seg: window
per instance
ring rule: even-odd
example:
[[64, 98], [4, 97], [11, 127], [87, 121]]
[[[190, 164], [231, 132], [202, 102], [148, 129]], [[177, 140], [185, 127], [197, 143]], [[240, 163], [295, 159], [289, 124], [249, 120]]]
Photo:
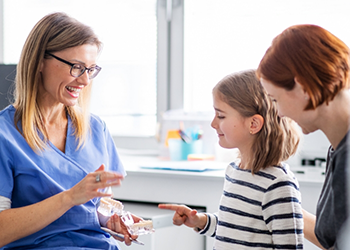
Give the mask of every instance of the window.
[[349, 21], [350, 1], [346, 0], [295, 0], [291, 1], [269, 0], [252, 0], [248, 1], [238, 0], [222, 0], [218, 1], [212, 0], [184, 0], [184, 108], [190, 111], [199, 110], [203, 111], [212, 109], [211, 92], [216, 83], [225, 76], [234, 72], [257, 67], [266, 50], [271, 43], [272, 39], [288, 27], [292, 25], [306, 23], [315, 24], [325, 28], [340, 38], [349, 46], [350, 42], [350, 33], [346, 25]]

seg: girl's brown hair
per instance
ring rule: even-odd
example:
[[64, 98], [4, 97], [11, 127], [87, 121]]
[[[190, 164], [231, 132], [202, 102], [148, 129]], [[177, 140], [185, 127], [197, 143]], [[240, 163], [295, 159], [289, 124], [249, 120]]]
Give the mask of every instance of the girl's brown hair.
[[270, 99], [257, 78], [255, 70], [249, 70], [229, 75], [223, 79], [214, 87], [213, 92], [223, 101], [240, 113], [245, 118], [251, 117], [257, 114], [261, 115], [264, 120], [264, 123], [261, 130], [256, 134], [256, 138], [251, 149], [251, 157], [248, 161], [248, 166], [252, 171], [252, 173], [256, 173], [260, 170], [273, 165], [280, 165], [282, 161], [286, 160], [296, 152], [300, 137], [295, 123], [290, 119], [285, 117], [281, 118], [278, 115], [276, 105]]
[[339, 91], [349, 88], [350, 52], [348, 47], [338, 38], [326, 30], [316, 25], [296, 25], [288, 28], [275, 38], [263, 57], [257, 70], [258, 77], [269, 81], [276, 86], [281, 87], [287, 90], [293, 90], [295, 83], [295, 77], [310, 97], [310, 101], [304, 110], [314, 109], [323, 103], [327, 103], [332, 100]]
[[[18, 123], [20, 122], [22, 126], [22, 134], [32, 149], [36, 151], [44, 149], [47, 145], [48, 135], [42, 120], [41, 112], [37, 102], [39, 85], [43, 82], [40, 72], [40, 67], [43, 62], [46, 52], [51, 53], [86, 44], [96, 45], [100, 52], [102, 44], [94, 33], [92, 29], [63, 13], [52, 13], [41, 19], [34, 27], [30, 33], [24, 45], [17, 68], [15, 98], [14, 106], [16, 106], [15, 121], [18, 131]], [[72, 120], [75, 130], [74, 134], [78, 142], [78, 148], [84, 145], [89, 129], [90, 131], [89, 122], [88, 107], [92, 83], [81, 91], [78, 101], [78, 104], [72, 107], [65, 107]]]

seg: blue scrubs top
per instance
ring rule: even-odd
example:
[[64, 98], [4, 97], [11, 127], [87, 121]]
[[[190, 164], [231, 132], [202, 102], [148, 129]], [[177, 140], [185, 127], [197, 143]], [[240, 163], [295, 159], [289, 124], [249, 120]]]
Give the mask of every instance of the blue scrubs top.
[[[74, 130], [69, 116], [65, 153], [61, 152], [52, 144], [45, 150], [38, 154], [33, 151], [14, 125], [14, 117], [15, 109], [12, 105], [0, 112], [0, 195], [9, 198], [12, 202], [12, 208], [17, 208], [39, 202], [74, 186], [89, 173], [94, 171], [103, 163], [108, 171], [115, 171], [125, 175], [125, 172], [119, 158], [112, 138], [104, 122], [93, 114], [90, 119], [91, 132], [85, 146], [76, 151], [77, 142], [73, 134]], [[117, 241], [101, 230], [96, 210], [98, 199], [94, 198], [85, 204], [73, 207], [58, 219], [38, 232], [11, 243], [1, 249], [23, 248], [30, 249], [118, 249]]]

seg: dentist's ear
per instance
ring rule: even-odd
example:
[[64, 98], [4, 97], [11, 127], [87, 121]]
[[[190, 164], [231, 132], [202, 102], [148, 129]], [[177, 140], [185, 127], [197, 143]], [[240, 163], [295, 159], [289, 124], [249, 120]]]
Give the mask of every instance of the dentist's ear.
[[262, 128], [264, 124], [264, 119], [261, 115], [257, 114], [255, 114], [248, 120], [250, 120], [249, 133], [253, 135], [254, 134], [258, 133]]
[[310, 98], [309, 94], [307, 92], [304, 88], [302, 84], [301, 85], [300, 81], [298, 81], [297, 77], [294, 77], [295, 84], [294, 89], [299, 92], [297, 92], [297, 93], [303, 96], [305, 100], [309, 100]]

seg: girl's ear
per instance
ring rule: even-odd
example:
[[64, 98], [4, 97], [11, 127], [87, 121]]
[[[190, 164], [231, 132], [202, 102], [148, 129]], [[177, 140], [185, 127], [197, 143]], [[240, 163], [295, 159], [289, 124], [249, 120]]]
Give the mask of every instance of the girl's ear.
[[255, 134], [259, 132], [262, 128], [264, 124], [264, 119], [261, 115], [257, 114], [254, 114], [250, 119], [250, 123], [249, 130], [250, 134]]

